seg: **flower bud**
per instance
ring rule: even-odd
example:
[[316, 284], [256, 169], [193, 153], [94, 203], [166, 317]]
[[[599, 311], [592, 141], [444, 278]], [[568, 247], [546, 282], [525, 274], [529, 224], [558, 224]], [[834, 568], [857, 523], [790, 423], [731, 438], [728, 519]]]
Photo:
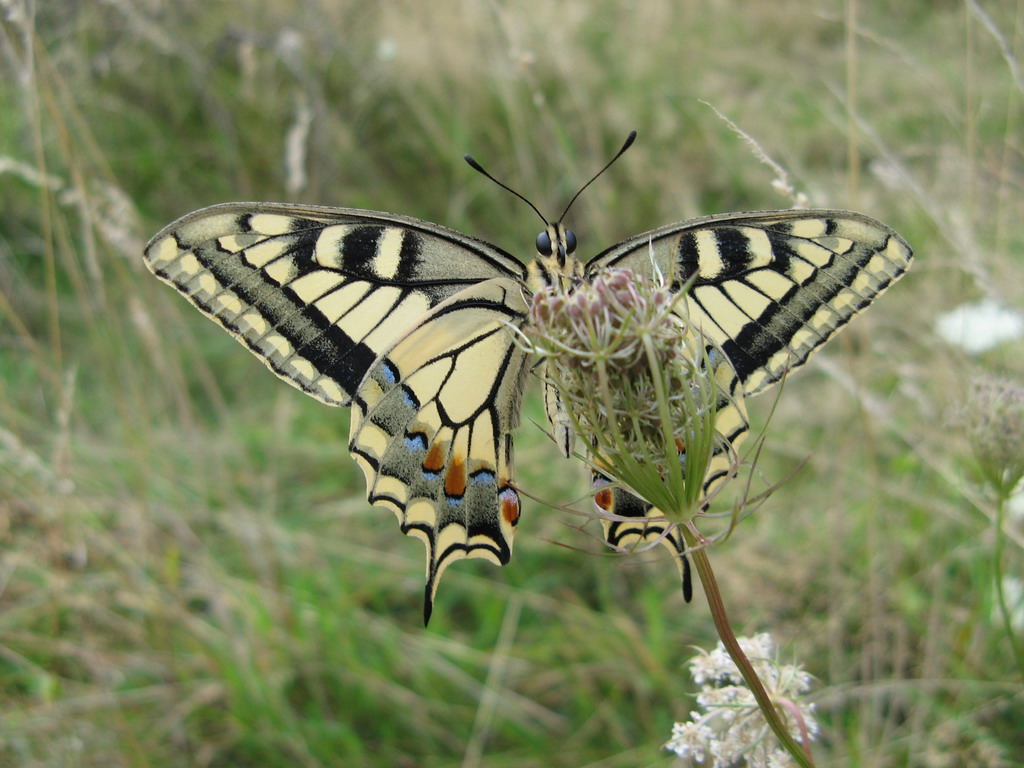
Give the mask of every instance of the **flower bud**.
[[966, 402], [960, 411], [959, 417], [982, 475], [1000, 495], [1009, 495], [1024, 476], [1024, 387], [1012, 380], [986, 376], [975, 381]]

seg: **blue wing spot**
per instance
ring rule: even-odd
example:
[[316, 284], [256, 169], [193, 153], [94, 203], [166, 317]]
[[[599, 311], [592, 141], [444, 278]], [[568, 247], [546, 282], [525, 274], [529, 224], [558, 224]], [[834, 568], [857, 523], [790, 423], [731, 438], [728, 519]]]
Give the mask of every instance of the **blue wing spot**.
[[427, 440], [426, 435], [419, 433], [410, 433], [405, 436], [405, 446], [411, 451], [425, 451], [427, 447]]
[[388, 384], [396, 384], [399, 379], [399, 372], [389, 360], [385, 359], [381, 363], [380, 369]]
[[401, 389], [403, 395], [403, 399], [406, 405], [414, 409], [419, 410], [420, 404], [411, 389], [404, 385]]
[[496, 474], [494, 471], [487, 469], [479, 469], [470, 474], [470, 479], [473, 483], [480, 484], [496, 484]]

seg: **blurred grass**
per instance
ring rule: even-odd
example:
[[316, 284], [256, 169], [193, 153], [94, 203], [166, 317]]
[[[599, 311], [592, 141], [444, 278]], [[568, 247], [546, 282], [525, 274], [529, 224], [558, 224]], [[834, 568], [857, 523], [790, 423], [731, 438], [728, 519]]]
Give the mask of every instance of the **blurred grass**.
[[[1024, 7], [1021, 3], [737, 2], [656, 3], [342, 2], [161, 3], [155, 0], [3, 5], [0, 149], [0, 751], [0, 766], [636, 766], [668, 763], [659, 746], [692, 703], [682, 662], [713, 633], [701, 600], [684, 607], [671, 565], [580, 554], [550, 542], [598, 550], [562, 513], [529, 504], [509, 567], [460, 562], [447, 576], [429, 631], [419, 627], [423, 548], [399, 535], [390, 514], [366, 507], [360, 474], [346, 454], [347, 418], [287, 388], [141, 268], [141, 244], [164, 223], [199, 206], [233, 199], [288, 200], [392, 210], [454, 226], [528, 257], [537, 223], [531, 212], [462, 164], [465, 151], [551, 212], [637, 128], [639, 143], [572, 210], [584, 255], [642, 229], [705, 213], [786, 206], [766, 169], [700, 98], [750, 133], [815, 205], [861, 209], [900, 230], [919, 254], [912, 273], [781, 394], [759, 470], [775, 481], [809, 455], [809, 464], [713, 555], [733, 619], [741, 631], [766, 631], [821, 680], [819, 766], [1011, 766], [1024, 751], [1024, 690], [993, 612], [991, 502], [976, 485], [949, 413], [980, 372], [1024, 373], [1019, 340], [971, 357], [934, 335], [935, 315], [979, 295], [1024, 307], [1020, 54]], [[562, 464], [529, 419], [543, 419], [535, 397], [517, 439], [518, 478], [524, 489], [561, 504], [584, 494], [582, 472]], [[1007, 571], [1020, 574], [1022, 531], [1017, 518]], [[772, 395], [752, 407], [763, 424]]]

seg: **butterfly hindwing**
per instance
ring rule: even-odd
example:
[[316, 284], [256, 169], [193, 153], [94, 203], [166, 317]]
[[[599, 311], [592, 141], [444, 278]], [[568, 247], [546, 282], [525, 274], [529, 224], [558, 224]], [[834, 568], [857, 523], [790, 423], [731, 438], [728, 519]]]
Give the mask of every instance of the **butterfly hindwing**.
[[[677, 526], [671, 523], [661, 510], [616, 484], [596, 467], [591, 469], [591, 479], [596, 511], [601, 517], [606, 544], [616, 551], [635, 551], [661, 542], [669, 549], [679, 568], [685, 600], [689, 602], [692, 595], [689, 563], [685, 553], [686, 548]], [[705, 360], [713, 375], [716, 387], [715, 410], [715, 441], [706, 474], [701, 479], [703, 498], [707, 499], [736, 472], [740, 447], [748, 433], [749, 427], [743, 389], [731, 363], [716, 345], [708, 343], [705, 348]], [[683, 463], [685, 475], [687, 456], [685, 446], [680, 446], [679, 459]]]
[[278, 376], [329, 405], [347, 405], [377, 357], [423, 314], [467, 286], [496, 277], [522, 277], [523, 265], [501, 250], [441, 226], [399, 215], [349, 209], [262, 203], [230, 203], [199, 210], [169, 225], [152, 239], [144, 252], [147, 266], [264, 361]]
[[519, 496], [512, 484], [512, 432], [518, 421], [528, 355], [516, 343], [515, 336], [529, 312], [519, 282], [499, 277], [461, 291], [426, 314], [376, 362], [354, 398], [349, 447], [366, 476], [368, 501], [390, 507], [397, 515], [403, 532], [423, 540], [427, 551], [425, 619], [429, 619], [433, 598], [443, 571], [454, 560], [476, 556], [500, 565], [508, 562], [520, 509]]
[[588, 265], [588, 276], [605, 267], [627, 267], [654, 280], [658, 271], [678, 284], [693, 279], [688, 299], [690, 319], [729, 356], [748, 396], [761, 391], [804, 362], [823, 343], [908, 269], [912, 250], [898, 234], [871, 218], [846, 211], [787, 210], [718, 215], [675, 224], [632, 237], [598, 255]]
[[667, 520], [662, 512], [649, 503], [612, 483], [611, 479], [599, 471], [591, 470], [591, 478], [594, 502], [601, 516], [605, 541], [610, 548], [618, 552], [634, 552], [661, 543], [668, 548], [679, 570], [684, 598], [687, 603], [692, 599], [692, 586], [689, 561], [686, 555], [686, 548], [678, 528]]

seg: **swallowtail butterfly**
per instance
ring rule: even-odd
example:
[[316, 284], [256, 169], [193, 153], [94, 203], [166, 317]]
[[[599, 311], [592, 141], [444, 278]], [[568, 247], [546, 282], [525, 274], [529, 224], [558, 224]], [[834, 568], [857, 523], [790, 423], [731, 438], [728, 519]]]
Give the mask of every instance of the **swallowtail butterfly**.
[[[421, 539], [426, 547], [425, 621], [429, 618], [440, 577], [449, 563], [467, 556], [507, 564], [522, 505], [513, 479], [512, 432], [517, 425], [530, 356], [513, 337], [529, 323], [529, 297], [543, 286], [560, 285], [567, 291], [610, 267], [628, 268], [645, 280], [672, 273], [691, 285], [686, 299], [689, 321], [719, 349], [717, 378], [726, 384], [727, 400], [720, 403], [717, 427], [734, 449], [747, 429], [742, 397], [761, 392], [799, 365], [907, 270], [912, 250], [897, 233], [867, 216], [839, 210], [789, 210], [731, 213], [670, 224], [629, 238], [582, 262], [575, 256], [576, 238], [558, 219], [537, 236], [537, 254], [528, 265], [496, 246], [433, 223], [393, 213], [343, 208], [266, 203], [226, 203], [191, 212], [158, 232], [144, 250], [147, 267], [256, 355], [279, 377], [327, 405], [353, 407], [349, 449], [366, 476], [369, 502], [394, 510], [404, 533]], [[687, 594], [690, 585], [681, 540], [655, 508], [596, 476], [597, 502], [616, 519], [605, 521], [605, 539], [615, 547], [661, 539], [677, 554]], [[558, 392], [546, 391], [545, 401], [552, 426], [560, 420]], [[616, 158], [633, 142], [634, 131]]]

